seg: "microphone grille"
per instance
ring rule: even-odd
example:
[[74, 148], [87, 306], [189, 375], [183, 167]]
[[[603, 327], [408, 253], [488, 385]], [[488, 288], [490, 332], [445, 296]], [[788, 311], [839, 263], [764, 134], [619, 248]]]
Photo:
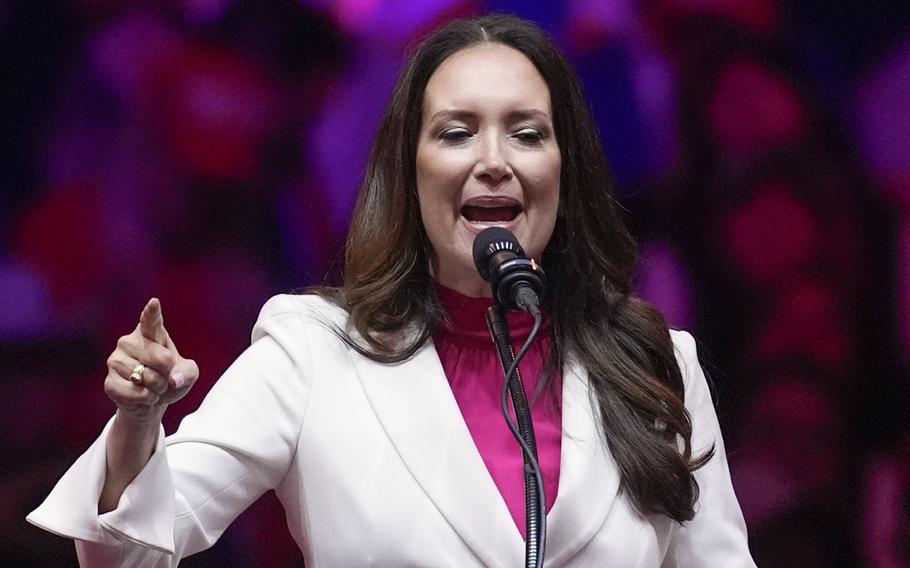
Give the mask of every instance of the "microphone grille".
[[489, 259], [494, 255], [500, 252], [511, 252], [518, 256], [524, 256], [524, 252], [515, 236], [509, 231], [500, 227], [491, 227], [479, 233], [475, 239], [473, 246], [473, 255], [475, 266], [482, 277], [486, 280], [490, 278], [489, 267]]

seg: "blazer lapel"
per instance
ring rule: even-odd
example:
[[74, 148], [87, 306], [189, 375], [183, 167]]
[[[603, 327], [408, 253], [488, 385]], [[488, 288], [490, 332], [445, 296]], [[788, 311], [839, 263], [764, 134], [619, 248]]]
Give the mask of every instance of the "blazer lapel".
[[564, 565], [595, 537], [602, 526], [608, 513], [619, 497], [619, 472], [613, 459], [604, 446], [600, 420], [589, 394], [587, 373], [578, 365], [568, 363], [564, 365], [563, 380], [562, 420], [563, 424], [560, 473], [557, 497], [548, 515], [546, 564], [556, 566]]
[[[380, 422], [411, 473], [448, 522], [483, 563], [490, 566], [519, 566], [524, 560], [524, 545], [521, 536], [473, 441], [450, 388], [432, 342], [428, 341], [409, 361], [394, 365], [380, 364], [355, 355], [355, 366], [364, 389]], [[560, 500], [564, 488], [560, 482]]]

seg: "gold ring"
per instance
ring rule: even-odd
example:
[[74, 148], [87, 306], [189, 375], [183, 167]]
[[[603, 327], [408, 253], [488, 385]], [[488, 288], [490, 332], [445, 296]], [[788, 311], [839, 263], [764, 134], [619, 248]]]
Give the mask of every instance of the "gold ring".
[[146, 366], [140, 362], [133, 370], [129, 378], [136, 386], [144, 386], [143, 375]]

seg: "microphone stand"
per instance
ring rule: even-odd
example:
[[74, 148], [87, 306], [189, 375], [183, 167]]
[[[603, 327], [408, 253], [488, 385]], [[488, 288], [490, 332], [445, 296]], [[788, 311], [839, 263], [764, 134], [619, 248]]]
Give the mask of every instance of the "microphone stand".
[[[526, 511], [526, 568], [542, 568], [545, 550], [546, 530], [546, 504], [542, 476], [539, 466], [535, 435], [529, 406], [511, 342], [511, 336], [502, 306], [497, 302], [486, 311], [487, 324], [501, 361], [506, 377], [506, 383], [503, 390], [503, 409], [508, 424], [523, 450]], [[534, 329], [519, 353], [518, 362], [524, 356], [539, 327], [540, 316], [537, 315]], [[510, 395], [518, 424], [516, 429], [509, 416], [506, 401], [506, 386]]]

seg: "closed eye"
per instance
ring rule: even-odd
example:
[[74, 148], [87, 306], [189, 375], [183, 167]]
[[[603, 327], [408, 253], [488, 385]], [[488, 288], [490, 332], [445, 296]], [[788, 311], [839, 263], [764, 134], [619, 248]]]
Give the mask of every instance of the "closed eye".
[[526, 144], [539, 144], [546, 138], [546, 134], [542, 131], [536, 128], [530, 127], [525, 127], [512, 134], [512, 137]]
[[454, 127], [452, 128], [448, 128], [440, 132], [438, 136], [441, 139], [447, 142], [455, 143], [463, 141], [471, 137], [472, 136], [472, 132], [466, 128], [462, 127]]

